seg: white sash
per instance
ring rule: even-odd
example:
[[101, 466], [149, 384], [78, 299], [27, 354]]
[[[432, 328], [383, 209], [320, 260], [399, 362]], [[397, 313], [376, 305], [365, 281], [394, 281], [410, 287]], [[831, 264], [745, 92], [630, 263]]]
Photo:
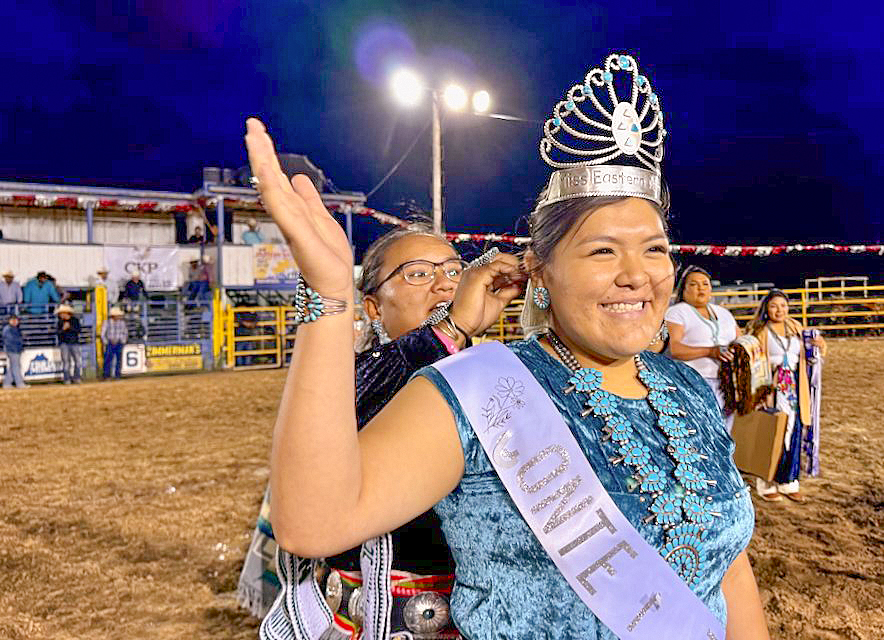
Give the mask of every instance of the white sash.
[[576, 594], [599, 619], [623, 640], [725, 640], [725, 632], [720, 622], [624, 516], [603, 487], [567, 425], [543, 388], [516, 355], [499, 342], [490, 342], [463, 351], [435, 364], [456, 394], [478, 438], [519, 511]]

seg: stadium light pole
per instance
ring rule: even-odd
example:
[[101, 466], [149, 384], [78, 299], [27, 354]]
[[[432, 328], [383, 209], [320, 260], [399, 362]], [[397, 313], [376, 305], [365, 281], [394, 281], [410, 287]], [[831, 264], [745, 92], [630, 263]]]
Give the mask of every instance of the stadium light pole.
[[[467, 107], [468, 99], [466, 90], [455, 84], [448, 85], [441, 94], [437, 89], [427, 86], [417, 74], [407, 69], [400, 69], [391, 76], [391, 88], [394, 96], [401, 105], [412, 108], [420, 103], [424, 94], [430, 92], [432, 107], [432, 188], [433, 228], [436, 233], [443, 233], [442, 183], [442, 144], [441, 103], [444, 99], [446, 107], [453, 111], [462, 111]], [[485, 114], [490, 107], [490, 94], [485, 89], [474, 93], [471, 102], [473, 114]]]

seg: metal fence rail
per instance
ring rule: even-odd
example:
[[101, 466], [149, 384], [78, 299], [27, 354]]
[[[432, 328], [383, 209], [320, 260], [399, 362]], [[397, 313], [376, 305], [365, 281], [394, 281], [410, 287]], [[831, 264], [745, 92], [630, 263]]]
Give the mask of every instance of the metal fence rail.
[[281, 367], [285, 361], [283, 353], [284, 317], [284, 307], [229, 307], [226, 311], [224, 319], [226, 354], [226, 367], [236, 369], [260, 369]]
[[[790, 314], [804, 326], [816, 328], [831, 336], [871, 336], [884, 335], [884, 285], [847, 286], [788, 289], [784, 290], [790, 301]], [[713, 299], [731, 311], [738, 322], [744, 325], [753, 316], [759, 302], [770, 290], [746, 291], [725, 291], [713, 291]]]
[[[805, 288], [784, 290], [790, 300], [791, 315], [805, 326], [821, 329], [829, 336], [869, 336], [884, 335], [884, 285], [854, 287], [842, 286]], [[295, 327], [293, 321], [293, 308], [286, 306], [227, 307], [224, 317], [226, 358], [226, 367], [237, 369], [283, 367], [289, 363], [295, 339]], [[730, 310], [743, 327], [751, 318], [761, 300], [769, 291], [740, 289], [713, 291], [715, 301]], [[523, 299], [516, 299], [502, 312], [497, 322], [475, 341], [497, 340], [505, 342], [522, 339], [523, 335], [519, 319], [524, 303]]]
[[211, 300], [187, 300], [176, 294], [151, 294], [147, 300], [134, 301], [122, 300], [119, 306], [124, 310], [130, 340], [154, 343], [163, 343], [211, 339], [212, 305]]
[[[0, 329], [6, 324], [10, 315], [15, 314], [19, 317], [24, 348], [49, 347], [57, 346], [56, 330], [58, 319], [54, 312], [57, 303], [49, 303], [47, 313], [29, 313], [28, 308], [33, 305], [23, 304], [16, 305], [0, 306]], [[93, 341], [95, 321], [95, 315], [92, 311], [92, 301], [91, 290], [68, 290], [78, 297], [65, 303], [75, 309], [75, 315], [81, 324], [79, 339], [79, 344], [88, 344]], [[2, 338], [0, 338], [0, 351], [2, 351]]]

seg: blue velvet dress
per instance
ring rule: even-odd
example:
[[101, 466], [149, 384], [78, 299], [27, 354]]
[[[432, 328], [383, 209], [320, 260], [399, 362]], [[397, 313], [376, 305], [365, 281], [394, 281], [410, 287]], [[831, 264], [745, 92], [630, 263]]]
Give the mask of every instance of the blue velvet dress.
[[[451, 605], [453, 620], [468, 640], [539, 640], [616, 640], [616, 635], [600, 622], [577, 596], [540, 545], [505, 490], [449, 385], [436, 369], [430, 366], [417, 372], [435, 384], [453, 410], [464, 453], [466, 470], [459, 486], [435, 507], [456, 563], [456, 580]], [[691, 588], [719, 619], [726, 625], [726, 605], [720, 586], [726, 570], [749, 543], [754, 525], [754, 513], [748, 489], [732, 461], [733, 442], [725, 430], [723, 419], [711, 389], [692, 368], [663, 356], [645, 352], [642, 357], [649, 369], [664, 376], [676, 387], [675, 398], [686, 412], [687, 426], [698, 431], [691, 441], [709, 458], [694, 464], [718, 483], [704, 494], [712, 497], [713, 510], [721, 513], [709, 527], [705, 546], [710, 562], [701, 581]], [[601, 441], [602, 421], [594, 416], [582, 417], [583, 393], [564, 394], [571, 372], [533, 339], [508, 345], [546, 389], [614, 502], [644, 538], [659, 550], [664, 540], [662, 526], [642, 523], [648, 512], [649, 501], [640, 502], [639, 491], [630, 492], [626, 483], [631, 471], [608, 461], [614, 454], [614, 444]], [[666, 438], [656, 425], [656, 415], [645, 399], [620, 399], [622, 410], [650, 448], [653, 461], [673, 480], [674, 463], [665, 451]]]

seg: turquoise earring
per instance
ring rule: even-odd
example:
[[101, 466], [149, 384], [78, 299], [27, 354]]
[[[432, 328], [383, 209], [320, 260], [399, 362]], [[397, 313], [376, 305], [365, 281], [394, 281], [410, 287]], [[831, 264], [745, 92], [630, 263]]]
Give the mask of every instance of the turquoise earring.
[[532, 298], [534, 305], [541, 310], [548, 310], [551, 301], [550, 297], [549, 290], [542, 286], [534, 287]]

